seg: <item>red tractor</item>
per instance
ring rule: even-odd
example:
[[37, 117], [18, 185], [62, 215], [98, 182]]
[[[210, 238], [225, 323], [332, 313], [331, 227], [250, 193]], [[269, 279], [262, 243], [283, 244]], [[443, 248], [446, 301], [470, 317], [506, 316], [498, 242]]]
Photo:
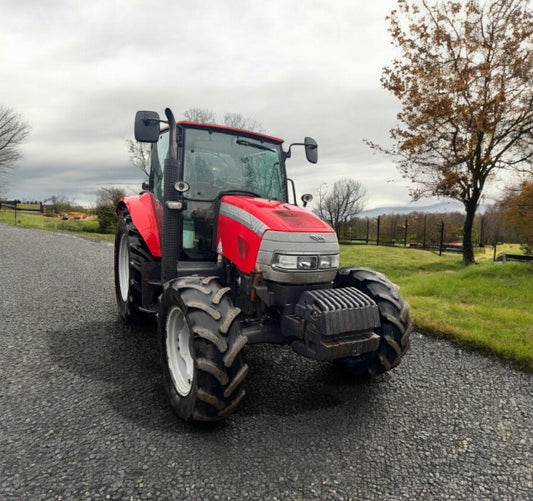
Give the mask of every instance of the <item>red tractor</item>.
[[188, 421], [217, 421], [235, 412], [245, 393], [243, 386], [248, 370], [241, 351], [246, 344], [264, 343], [289, 344], [297, 353], [313, 359], [332, 361], [355, 377], [381, 373], [396, 366], [409, 346], [410, 321], [408, 304], [399, 296], [398, 287], [381, 274], [364, 268], [339, 268], [339, 245], [334, 229], [308, 211], [296, 205], [294, 184], [287, 178], [285, 164], [294, 145], [304, 146], [308, 162], [317, 163], [317, 144], [312, 138], [290, 145], [286, 152], [282, 147], [283, 140], [262, 134], [209, 124], [176, 121], [168, 108], [163, 122], [155, 112], [138, 111], [135, 121], [135, 136], [138, 141], [152, 143], [149, 184], [140, 195], [122, 198], [117, 208], [118, 220], [115, 244], [115, 286], [119, 313], [126, 323], [156, 314], [164, 383], [175, 414]]

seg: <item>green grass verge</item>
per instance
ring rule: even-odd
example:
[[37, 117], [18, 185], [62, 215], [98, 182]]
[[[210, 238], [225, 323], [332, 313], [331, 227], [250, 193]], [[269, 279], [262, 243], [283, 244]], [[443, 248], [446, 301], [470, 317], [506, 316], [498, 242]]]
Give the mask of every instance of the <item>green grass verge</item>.
[[0, 222], [15, 225], [15, 223], [20, 226], [33, 228], [50, 231], [64, 231], [73, 232], [78, 235], [90, 238], [97, 238], [111, 241], [114, 240], [114, 234], [103, 234], [98, 232], [99, 223], [97, 219], [81, 220], [63, 220], [56, 218], [45, 217], [40, 214], [23, 213], [10, 210], [1, 209], [0, 212]]
[[[341, 246], [341, 265], [369, 267], [383, 273], [400, 286], [402, 295], [411, 304], [411, 315], [416, 328], [422, 331], [453, 339], [463, 345], [484, 351], [512, 361], [525, 370], [533, 371], [533, 312], [530, 307], [533, 303], [533, 264], [510, 262], [506, 263], [492, 262], [492, 249], [483, 250], [476, 256], [479, 264], [465, 268], [462, 264], [460, 255], [450, 254], [441, 255], [421, 250], [365, 246]], [[509, 246], [501, 250], [518, 253], [518, 246]]]

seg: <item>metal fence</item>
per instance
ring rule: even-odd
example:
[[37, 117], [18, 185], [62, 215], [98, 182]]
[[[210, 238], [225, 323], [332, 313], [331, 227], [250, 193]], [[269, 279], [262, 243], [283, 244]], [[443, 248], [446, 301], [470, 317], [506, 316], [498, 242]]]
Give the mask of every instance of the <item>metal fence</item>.
[[[408, 216], [393, 214], [369, 218], [354, 218], [348, 223], [342, 225], [339, 234], [339, 241], [346, 244], [365, 244], [387, 246], [398, 246], [427, 249], [450, 252], [461, 252], [464, 216], [460, 214], [424, 214], [416, 213]], [[482, 215], [475, 218], [472, 240], [476, 245], [483, 246], [490, 242], [491, 238], [487, 231], [487, 221]]]

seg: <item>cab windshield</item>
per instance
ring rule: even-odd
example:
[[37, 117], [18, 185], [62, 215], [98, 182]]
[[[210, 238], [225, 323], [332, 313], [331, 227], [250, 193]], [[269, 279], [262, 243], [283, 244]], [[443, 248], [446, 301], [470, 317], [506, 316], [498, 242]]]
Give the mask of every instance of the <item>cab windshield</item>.
[[287, 189], [284, 169], [281, 163], [281, 147], [279, 143], [269, 141], [264, 138], [229, 132], [227, 133], [213, 129], [185, 128], [184, 164], [184, 179], [191, 186], [184, 196], [192, 200], [214, 200], [221, 191], [232, 190], [242, 190], [251, 192], [263, 198], [283, 201], [287, 201]]

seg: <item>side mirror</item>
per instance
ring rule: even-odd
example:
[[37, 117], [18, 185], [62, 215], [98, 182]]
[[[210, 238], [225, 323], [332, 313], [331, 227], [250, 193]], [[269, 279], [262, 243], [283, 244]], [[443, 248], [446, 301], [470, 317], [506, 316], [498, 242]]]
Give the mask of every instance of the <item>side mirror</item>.
[[303, 204], [304, 209], [307, 205], [307, 204], [313, 200], [313, 198], [312, 194], [305, 194], [301, 196], [301, 199], [303, 203]]
[[304, 142], [306, 156], [308, 161], [313, 164], [317, 163], [318, 156], [317, 143], [313, 138], [309, 137], [305, 137]]
[[160, 120], [157, 112], [149, 111], [137, 111], [135, 118], [134, 132], [135, 138], [138, 142], [155, 143], [158, 141], [160, 133], [160, 125], [159, 127]]
[[318, 154], [317, 147], [317, 142], [313, 138], [309, 137], [305, 137], [304, 143], [292, 143], [289, 147], [288, 152], [283, 152], [283, 156], [284, 160], [291, 157], [291, 150], [292, 146], [299, 146], [304, 145], [307, 159], [311, 163], [317, 163], [317, 158]]

